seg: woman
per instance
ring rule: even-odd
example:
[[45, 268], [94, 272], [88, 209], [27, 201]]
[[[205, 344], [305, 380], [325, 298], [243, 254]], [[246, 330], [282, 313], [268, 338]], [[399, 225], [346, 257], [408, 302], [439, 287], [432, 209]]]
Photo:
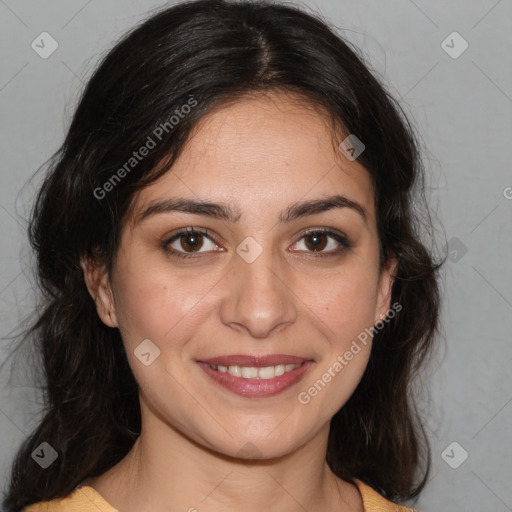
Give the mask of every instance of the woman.
[[410, 393], [412, 380], [431, 351], [438, 320], [437, 265], [419, 239], [417, 212], [412, 210], [413, 191], [422, 195], [422, 170], [413, 131], [393, 101], [349, 45], [320, 20], [293, 7], [256, 2], [201, 0], [164, 9], [123, 38], [105, 57], [85, 89], [66, 138], [52, 164], [33, 211], [30, 238], [38, 256], [38, 271], [44, 294], [39, 318], [33, 329], [43, 357], [46, 379], [47, 414], [18, 452], [4, 504], [8, 511], [83, 511], [244, 510], [411, 511], [395, 503], [419, 495], [428, 475], [429, 453]]

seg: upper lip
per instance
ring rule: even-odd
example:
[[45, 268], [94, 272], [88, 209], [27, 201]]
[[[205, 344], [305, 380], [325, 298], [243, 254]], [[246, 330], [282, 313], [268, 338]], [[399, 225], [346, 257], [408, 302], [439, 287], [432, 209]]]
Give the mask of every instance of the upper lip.
[[308, 360], [305, 358], [296, 356], [279, 354], [269, 354], [267, 355], [233, 355], [219, 356], [207, 359], [198, 359], [198, 362], [202, 362], [216, 366], [233, 366], [256, 367], [261, 367], [291, 364], [301, 364]]

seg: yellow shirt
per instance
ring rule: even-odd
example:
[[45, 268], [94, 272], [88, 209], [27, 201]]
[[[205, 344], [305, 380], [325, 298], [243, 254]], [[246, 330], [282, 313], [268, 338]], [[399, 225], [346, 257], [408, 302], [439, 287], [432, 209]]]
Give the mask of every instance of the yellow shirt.
[[[79, 487], [67, 497], [43, 502], [36, 503], [24, 508], [21, 512], [119, 512], [115, 508], [110, 505], [95, 489], [87, 485]], [[418, 512], [413, 509], [403, 506], [397, 505], [387, 500], [370, 487], [355, 478], [354, 482], [357, 486], [362, 496], [365, 512]]]

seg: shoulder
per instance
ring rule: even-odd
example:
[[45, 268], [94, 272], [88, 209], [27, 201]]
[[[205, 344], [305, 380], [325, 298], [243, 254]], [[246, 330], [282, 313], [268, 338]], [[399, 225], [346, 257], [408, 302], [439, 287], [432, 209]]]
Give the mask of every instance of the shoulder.
[[96, 490], [89, 486], [77, 487], [70, 495], [63, 498], [36, 503], [24, 508], [21, 512], [117, 512]]
[[364, 512], [419, 512], [414, 509], [399, 505], [389, 501], [372, 488], [360, 480], [354, 479], [354, 482], [357, 486], [362, 496], [364, 507]]

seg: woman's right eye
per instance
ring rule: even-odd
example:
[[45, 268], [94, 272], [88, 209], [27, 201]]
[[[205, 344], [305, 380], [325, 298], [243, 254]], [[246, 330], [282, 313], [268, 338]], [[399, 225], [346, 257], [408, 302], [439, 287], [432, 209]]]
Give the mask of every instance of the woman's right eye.
[[197, 257], [192, 253], [199, 253], [208, 252], [213, 249], [201, 250], [206, 242], [209, 242], [213, 247], [218, 246], [207, 230], [198, 229], [191, 227], [179, 230], [172, 234], [171, 237], [166, 239], [162, 244], [165, 251], [174, 256], [182, 258], [192, 258]]

